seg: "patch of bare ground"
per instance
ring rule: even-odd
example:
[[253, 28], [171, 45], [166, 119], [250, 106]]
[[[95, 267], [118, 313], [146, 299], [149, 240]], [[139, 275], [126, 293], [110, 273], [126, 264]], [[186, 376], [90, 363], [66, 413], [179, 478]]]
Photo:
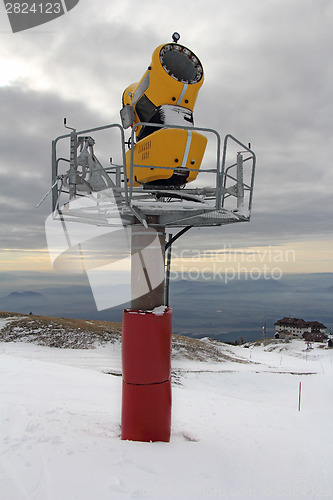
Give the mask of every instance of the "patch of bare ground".
[[230, 361], [243, 363], [247, 363], [248, 361], [233, 355], [224, 349], [225, 345], [217, 340], [207, 338], [201, 339], [196, 339], [173, 334], [172, 339], [172, 349], [174, 358], [185, 358], [204, 362], [205, 361], [217, 362], [226, 361]]
[[110, 342], [121, 341], [121, 323], [117, 323], [104, 321], [94, 321], [78, 319], [52, 317], [0, 312], [0, 318], [11, 320], [0, 330], [0, 341], [9, 342], [16, 341], [29, 342], [50, 347], [81, 349], [86, 349], [93, 348], [97, 344], [101, 345]]
[[0, 311], [0, 318], [5, 319], [15, 317], [25, 317], [28, 315], [24, 314], [11, 312], [8, 312]]
[[[0, 318], [9, 320], [0, 331], [0, 341], [7, 342], [30, 342], [38, 345], [61, 348], [82, 349], [93, 349], [98, 345], [109, 343], [121, 342], [121, 323], [93, 320], [88, 320], [30, 315], [19, 314], [10, 312], [0, 312]], [[197, 339], [174, 334], [172, 338], [172, 358], [177, 359], [186, 359], [204, 362], [217, 362], [231, 361], [243, 363], [247, 361], [230, 353], [226, 345], [216, 340], [207, 338]]]

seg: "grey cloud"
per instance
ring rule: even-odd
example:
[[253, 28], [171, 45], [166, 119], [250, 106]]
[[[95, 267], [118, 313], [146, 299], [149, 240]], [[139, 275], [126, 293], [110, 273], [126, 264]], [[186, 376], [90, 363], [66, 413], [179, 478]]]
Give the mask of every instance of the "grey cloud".
[[78, 123], [91, 123], [98, 124], [99, 117], [77, 102], [66, 101], [51, 93], [31, 91], [27, 89], [0, 87], [0, 103], [4, 118], [0, 123], [1, 150], [0, 179], [1, 177], [0, 201], [1, 248], [9, 248], [13, 247], [32, 248], [45, 247], [44, 223], [51, 210], [49, 197], [39, 209], [34, 208], [51, 186], [51, 143], [52, 139], [64, 133], [63, 122], [63, 117], [67, 115]]
[[[330, 196], [332, 181], [329, 149], [333, 122], [331, 49], [332, 3], [323, 1], [280, 0], [276, 2], [219, 2], [207, 0], [205, 11], [198, 18], [189, 2], [179, 5], [180, 26], [184, 29], [183, 43], [193, 48], [203, 63], [205, 70], [205, 83], [200, 92], [194, 114], [196, 125], [214, 127], [222, 134], [231, 132], [245, 142], [251, 142], [258, 158], [252, 222], [218, 229], [215, 242], [215, 231], [201, 230], [199, 234], [207, 234], [207, 243], [219, 246], [218, 237], [242, 241], [246, 239], [252, 245], [264, 241], [272, 243], [290, 239], [318, 237], [331, 231], [330, 212]], [[4, 240], [9, 247], [11, 236], [8, 230], [12, 225], [22, 231], [22, 245], [42, 245], [44, 221], [49, 212], [49, 201], [36, 211], [33, 207], [50, 186], [50, 140], [63, 132], [62, 123], [64, 115], [79, 128], [87, 128], [118, 120], [122, 92], [127, 85], [140, 78], [149, 62], [153, 49], [171, 35], [175, 20], [164, 16], [159, 25], [152, 22], [160, 8], [157, 2], [141, 2], [140, 9], [125, 1], [129, 15], [126, 19], [120, 15], [115, 20], [89, 15], [90, 9], [76, 9], [75, 25], [71, 16], [63, 16], [61, 33], [12, 38], [7, 43], [7, 53], [29, 60], [32, 67], [52, 85], [53, 92], [33, 91], [20, 82], [17, 88], [0, 88], [2, 116], [1, 129], [1, 192], [7, 197], [0, 214]], [[28, 222], [35, 229], [25, 229]], [[41, 41], [48, 49], [41, 49]]]

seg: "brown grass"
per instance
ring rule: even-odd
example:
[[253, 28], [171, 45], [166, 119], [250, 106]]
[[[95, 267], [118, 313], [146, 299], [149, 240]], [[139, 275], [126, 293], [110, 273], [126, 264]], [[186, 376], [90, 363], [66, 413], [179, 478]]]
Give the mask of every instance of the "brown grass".
[[[0, 312], [0, 318], [7, 318], [11, 320], [0, 330], [0, 341], [9, 342], [29, 342], [50, 347], [81, 349], [92, 349], [97, 345], [117, 342], [121, 342], [121, 332], [122, 324], [118, 322], [53, 317], [21, 314], [9, 312]], [[246, 362], [240, 358], [230, 355], [221, 342], [211, 339], [197, 339], [173, 334], [172, 339], [172, 354], [174, 358], [184, 358], [199, 361], [205, 361], [216, 362], [227, 361]]]
[[0, 312], [0, 318], [13, 318], [0, 332], [0, 340], [5, 341], [24, 341], [52, 347], [71, 348], [93, 348], [95, 343], [103, 344], [107, 342], [114, 342], [120, 340], [121, 332], [121, 323], [94, 320], [94, 321], [78, 319], [18, 314], [14, 313]]

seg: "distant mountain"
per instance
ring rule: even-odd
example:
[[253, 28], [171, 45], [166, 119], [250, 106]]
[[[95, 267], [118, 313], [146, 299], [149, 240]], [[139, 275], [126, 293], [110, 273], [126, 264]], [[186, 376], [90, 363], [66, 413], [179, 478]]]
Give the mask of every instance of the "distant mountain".
[[307, 320], [319, 321], [323, 323], [330, 329], [333, 325], [332, 293], [331, 295], [333, 276], [328, 274], [316, 275], [286, 275], [280, 280], [252, 280], [240, 279], [230, 281], [226, 284], [220, 280], [206, 282], [185, 280], [170, 282], [170, 304], [173, 309], [174, 332], [195, 336], [200, 336], [203, 331], [208, 335], [221, 340], [234, 340], [240, 337], [250, 340], [261, 337], [263, 333], [263, 326], [266, 320], [266, 332], [269, 337], [274, 335], [274, 323], [279, 319], [285, 316], [301, 317]]
[[46, 297], [42, 293], [38, 292], [30, 291], [26, 291], [20, 292], [14, 291], [4, 297], [0, 298], [0, 309], [7, 311], [13, 311], [23, 313], [35, 312], [37, 313], [41, 312], [48, 301]]
[[[274, 336], [274, 323], [285, 316], [299, 317], [309, 321], [319, 321], [326, 325], [329, 331], [333, 326], [332, 292], [333, 288], [333, 273], [283, 275], [280, 280], [268, 279], [247, 279], [243, 278], [225, 281], [221, 279], [192, 279], [170, 280], [170, 305], [173, 309], [173, 333], [195, 337], [209, 336], [225, 341], [233, 341], [242, 337], [247, 341], [261, 338], [265, 321], [267, 336]], [[85, 275], [37, 274], [22, 274], [22, 280], [9, 283], [3, 279], [4, 274], [0, 272], [0, 310], [20, 312], [26, 314], [30, 312], [41, 315], [121, 322], [124, 304], [98, 312], [89, 283]], [[109, 291], [114, 295], [117, 291], [117, 284]]]
[[44, 295], [38, 292], [30, 291], [26, 291], [22, 292], [12, 292], [3, 299], [25, 299], [27, 298], [32, 299], [36, 299], [45, 298]]

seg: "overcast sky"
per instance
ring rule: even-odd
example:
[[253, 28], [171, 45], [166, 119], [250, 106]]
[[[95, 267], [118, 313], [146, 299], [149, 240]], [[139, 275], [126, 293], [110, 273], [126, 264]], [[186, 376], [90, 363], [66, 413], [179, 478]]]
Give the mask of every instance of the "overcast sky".
[[312, 263], [316, 255], [327, 262], [320, 268], [332, 273], [332, 196], [333, 64], [333, 2], [329, 0], [185, 0], [96, 1], [80, 0], [79, 4], [67, 14], [38, 28], [15, 34], [11, 33], [3, 3], [0, 4], [0, 101], [1, 105], [0, 224], [0, 269], [28, 268], [38, 260], [38, 254], [30, 251], [46, 248], [44, 222], [50, 211], [50, 198], [38, 209], [33, 208], [50, 187], [50, 156], [51, 140], [64, 132], [63, 117], [79, 130], [119, 121], [122, 91], [131, 83], [139, 80], [150, 62], [153, 50], [162, 43], [169, 42], [174, 31], [181, 33], [181, 42], [197, 54], [204, 66], [205, 78], [194, 111], [195, 125], [215, 128], [222, 134], [231, 133], [246, 143], [250, 142], [257, 155], [257, 170], [251, 223], [197, 232], [184, 238], [184, 245], [192, 244], [198, 248], [247, 247], [308, 243]]

